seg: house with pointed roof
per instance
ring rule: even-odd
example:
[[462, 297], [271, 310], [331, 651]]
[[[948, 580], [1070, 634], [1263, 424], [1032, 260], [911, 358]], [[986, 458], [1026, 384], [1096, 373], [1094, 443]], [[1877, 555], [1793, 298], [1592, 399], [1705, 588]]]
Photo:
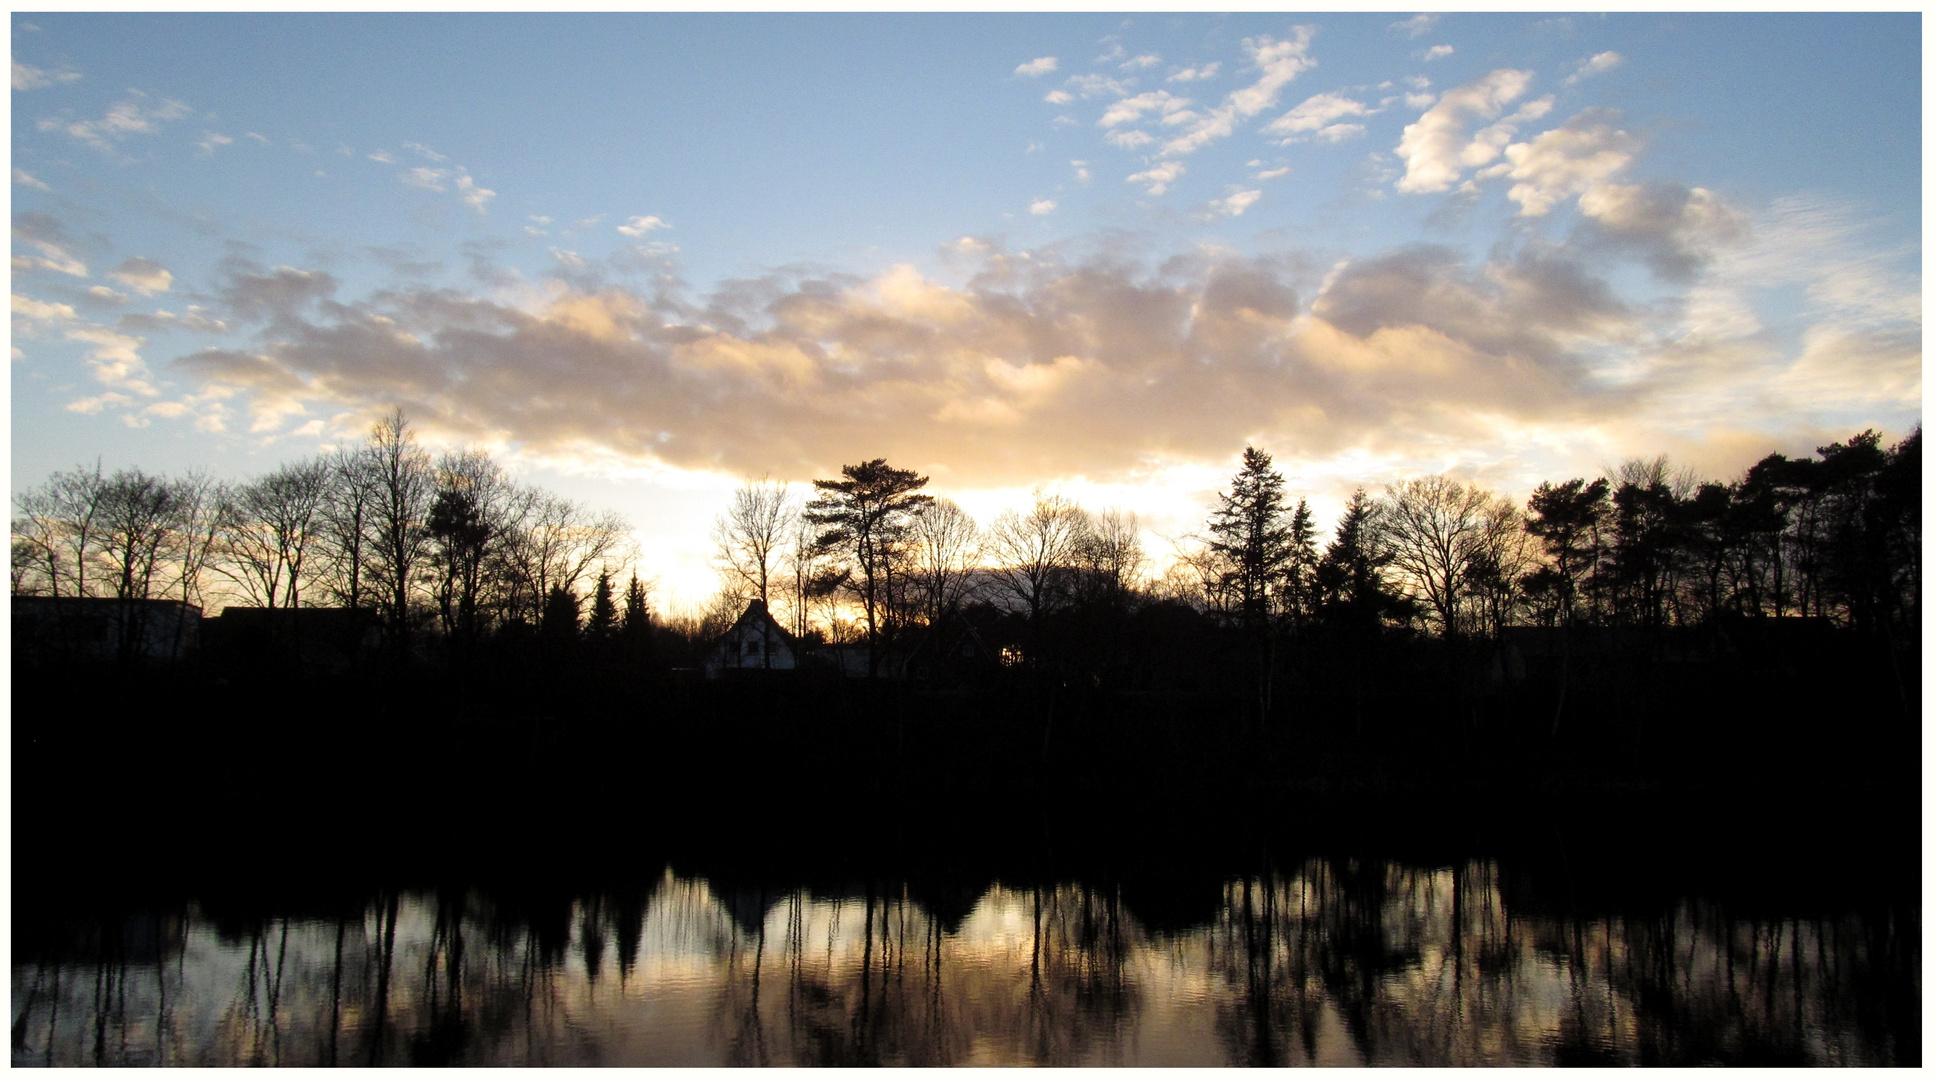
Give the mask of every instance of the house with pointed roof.
[[763, 601], [751, 600], [746, 609], [732, 627], [715, 642], [703, 661], [707, 677], [718, 677], [722, 672], [749, 670], [794, 670], [799, 666], [801, 647], [799, 641], [772, 617]]

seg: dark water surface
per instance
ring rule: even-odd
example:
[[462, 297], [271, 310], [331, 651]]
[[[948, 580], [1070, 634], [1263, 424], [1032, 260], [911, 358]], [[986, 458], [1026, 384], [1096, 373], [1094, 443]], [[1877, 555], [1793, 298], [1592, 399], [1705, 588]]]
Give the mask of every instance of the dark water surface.
[[1634, 869], [1587, 866], [1579, 852], [1542, 861], [1306, 855], [1236, 873], [1168, 872], [1158, 851], [1135, 874], [1003, 879], [923, 872], [792, 884], [735, 867], [704, 872], [669, 867], [616, 884], [552, 885], [539, 874], [489, 885], [388, 888], [310, 884], [291, 896], [201, 889], [195, 898], [31, 902], [34, 890], [15, 866], [13, 1065], [1174, 1065], [1919, 1064], [1919, 912], [1913, 892], [1782, 884], [1821, 871], [1802, 858], [1740, 888], [1632, 888]]

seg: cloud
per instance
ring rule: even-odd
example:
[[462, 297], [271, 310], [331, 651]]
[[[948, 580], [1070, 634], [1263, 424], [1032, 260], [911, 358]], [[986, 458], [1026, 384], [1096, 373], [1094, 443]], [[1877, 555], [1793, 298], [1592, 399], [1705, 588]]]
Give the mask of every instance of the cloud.
[[1443, 192], [1462, 176], [1465, 169], [1491, 162], [1512, 132], [1495, 124], [1488, 138], [1468, 138], [1465, 125], [1473, 119], [1496, 119], [1507, 105], [1522, 96], [1531, 84], [1532, 72], [1500, 68], [1473, 82], [1448, 91], [1415, 122], [1404, 129], [1396, 151], [1406, 166], [1405, 175], [1397, 183], [1398, 190], [1410, 193]]
[[1204, 65], [1183, 69], [1169, 76], [1166, 81], [1179, 82], [1204, 81], [1215, 77], [1221, 66], [1221, 61], [1214, 61]]
[[1624, 59], [1617, 52], [1607, 51], [1596, 54], [1590, 58], [1580, 62], [1576, 70], [1563, 81], [1563, 85], [1572, 86], [1587, 78], [1613, 69], [1621, 64]]
[[1053, 56], [1040, 57], [1017, 66], [1013, 73], [1015, 76], [1031, 78], [1055, 71], [1058, 65], [1057, 58]]
[[234, 140], [230, 137], [220, 133], [210, 131], [204, 133], [203, 139], [198, 140], [197, 145], [205, 153], [211, 153], [218, 147], [232, 144]]
[[1136, 79], [1119, 80], [1096, 74], [1087, 74], [1068, 78], [1065, 84], [1083, 98], [1088, 99], [1100, 96], [1127, 96]]
[[400, 179], [404, 184], [439, 193], [447, 191], [446, 182], [450, 174], [448, 170], [423, 167], [414, 167], [399, 174]]
[[481, 214], [486, 212], [487, 203], [495, 197], [495, 191], [477, 186], [466, 170], [460, 168], [456, 170], [455, 185], [461, 200]]
[[1612, 115], [1605, 110], [1589, 108], [1559, 127], [1542, 133], [1528, 142], [1505, 147], [1504, 175], [1516, 181], [1506, 194], [1520, 205], [1520, 216], [1544, 216], [1559, 201], [1586, 193], [1626, 168], [1640, 144], [1637, 139], [1607, 122]]
[[1130, 175], [1124, 181], [1130, 183], [1141, 183], [1147, 185], [1147, 194], [1154, 196], [1163, 195], [1168, 189], [1169, 185], [1176, 181], [1185, 171], [1184, 164], [1174, 161], [1164, 161], [1143, 172]]
[[1051, 214], [1057, 207], [1056, 201], [1045, 199], [1030, 203], [1029, 212], [1033, 215], [1041, 216]]
[[109, 272], [109, 277], [146, 296], [168, 291], [172, 288], [173, 275], [156, 261], [143, 257], [131, 257]]
[[1287, 166], [1269, 170], [1261, 171], [1253, 175], [1256, 180], [1265, 180], [1272, 179], [1286, 175], [1292, 170]]
[[264, 146], [272, 145], [271, 141], [266, 137], [253, 131], [245, 132], [245, 137], [249, 138]]
[[125, 392], [145, 396], [156, 396], [160, 391], [151, 383], [152, 376], [138, 351], [145, 340], [101, 327], [90, 327], [68, 330], [64, 336], [69, 340], [92, 346], [86, 355], [86, 361], [95, 380], [117, 392]]
[[1074, 177], [1078, 182], [1086, 184], [1090, 182], [1092, 176], [1086, 162], [1081, 160], [1071, 160], [1070, 165], [1075, 170]]
[[1237, 191], [1223, 199], [1214, 200], [1207, 204], [1204, 217], [1209, 218], [1220, 216], [1239, 217], [1262, 196], [1261, 190]]
[[1060, 105], [1069, 103], [1074, 100], [1074, 96], [1065, 91], [1057, 89], [1045, 94], [1043, 100], [1048, 103]]
[[633, 216], [626, 223], [616, 227], [618, 232], [627, 236], [640, 237], [653, 230], [671, 228], [669, 224], [656, 216]]
[[35, 188], [44, 191], [53, 190], [46, 184], [19, 167], [14, 167], [12, 171], [14, 184]]
[[1154, 137], [1145, 132], [1138, 130], [1112, 131], [1105, 135], [1105, 141], [1125, 149], [1135, 149], [1155, 142]]
[[1171, 114], [1186, 108], [1190, 103], [1190, 99], [1175, 97], [1166, 91], [1157, 90], [1118, 100], [1107, 108], [1098, 122], [1098, 126], [1111, 127], [1140, 120], [1144, 113], [1153, 112], [1160, 116]]
[[1315, 28], [1308, 26], [1293, 27], [1293, 37], [1285, 42], [1263, 36], [1242, 41], [1245, 50], [1261, 73], [1257, 81], [1228, 95], [1222, 104], [1195, 120], [1184, 134], [1165, 144], [1161, 152], [1169, 156], [1190, 154], [1234, 131], [1236, 125], [1274, 106], [1282, 88], [1316, 63], [1306, 54]]
[[1428, 32], [1438, 23], [1440, 16], [1434, 13], [1422, 13], [1405, 20], [1390, 24], [1387, 29], [1402, 31], [1410, 38], [1415, 39]]
[[72, 306], [60, 303], [41, 301], [15, 293], [11, 297], [11, 309], [14, 319], [23, 319], [29, 322], [51, 322], [55, 323], [70, 322], [76, 319], [76, 312]]
[[51, 72], [13, 60], [12, 65], [12, 90], [17, 91], [26, 91], [45, 87], [58, 83], [69, 83], [82, 78], [78, 73], [64, 70]]
[[414, 142], [403, 142], [401, 147], [414, 151], [432, 162], [442, 162], [447, 160], [446, 156], [431, 149], [423, 144]]
[[16, 271], [44, 270], [84, 279], [89, 276], [86, 265], [68, 250], [73, 245], [60, 221], [42, 212], [24, 212], [16, 215], [13, 222], [13, 239], [40, 252], [38, 256], [12, 255], [12, 267]]
[[1454, 54], [1454, 47], [1448, 44], [1438, 44], [1431, 47], [1418, 54], [1421, 61], [1428, 62]]
[[395, 160], [394, 156], [388, 152], [383, 150], [379, 150], [371, 152], [367, 155], [367, 159], [371, 161], [386, 164], [393, 164]]
[[1267, 134], [1287, 136], [1285, 141], [1292, 142], [1311, 137], [1345, 117], [1367, 115], [1370, 111], [1361, 103], [1339, 94], [1325, 93], [1313, 96], [1263, 128]]
[[178, 100], [164, 99], [154, 104], [146, 93], [132, 89], [128, 97], [112, 105], [102, 119], [90, 121], [71, 121], [51, 118], [39, 121], [36, 126], [42, 131], [60, 131], [100, 151], [112, 153], [116, 142], [137, 134], [155, 134], [161, 124], [186, 117], [191, 113], [188, 106]]
[[1155, 54], [1143, 54], [1132, 58], [1118, 65], [1120, 71], [1134, 71], [1141, 70], [1156, 66], [1161, 63], [1161, 57]]

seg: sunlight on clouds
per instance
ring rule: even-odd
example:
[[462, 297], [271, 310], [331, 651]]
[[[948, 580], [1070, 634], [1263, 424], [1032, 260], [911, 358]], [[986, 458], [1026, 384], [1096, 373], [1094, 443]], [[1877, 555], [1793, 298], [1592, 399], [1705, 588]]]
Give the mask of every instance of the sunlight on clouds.
[[1488, 145], [1468, 138], [1465, 126], [1474, 119], [1497, 119], [1505, 106], [1523, 95], [1530, 85], [1532, 72], [1500, 68], [1464, 86], [1447, 91], [1415, 122], [1405, 127], [1396, 151], [1405, 164], [1405, 175], [1397, 182], [1398, 191], [1409, 193], [1444, 192], [1463, 175], [1465, 169], [1491, 160], [1491, 156], [1473, 148]]

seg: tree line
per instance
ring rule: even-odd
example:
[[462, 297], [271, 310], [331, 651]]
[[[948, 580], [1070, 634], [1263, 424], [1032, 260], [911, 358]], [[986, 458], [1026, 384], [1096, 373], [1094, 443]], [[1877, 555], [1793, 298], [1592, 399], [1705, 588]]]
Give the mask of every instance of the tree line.
[[[1801, 458], [1770, 454], [1733, 481], [1701, 481], [1662, 458], [1629, 460], [1606, 476], [1540, 484], [1525, 504], [1447, 476], [1417, 477], [1355, 494], [1324, 540], [1306, 498], [1294, 499], [1268, 453], [1251, 446], [1199, 532], [1179, 539], [1159, 574], [1133, 512], [1088, 509], [1051, 491], [982, 525], [952, 500], [926, 493], [927, 478], [875, 458], [813, 482], [810, 496], [767, 478], [740, 485], [712, 530], [721, 589], [697, 611], [669, 621], [691, 647], [704, 648], [757, 599], [802, 641], [865, 645], [870, 672], [912, 632], [958, 620], [1004, 622], [1004, 660], [1037, 666], [1073, 636], [1106, 639], [1160, 608], [1254, 643], [1266, 711], [1279, 652], [1300, 642], [1362, 643], [1383, 636], [1489, 641], [1511, 626], [1673, 628], [1737, 618], [1809, 616], [1892, 642], [1913, 641], [1920, 621], [1920, 429], [1889, 447], [1870, 430]], [[270, 609], [328, 606], [371, 612], [398, 643], [428, 632], [460, 645], [530, 627], [598, 637], [651, 626], [647, 584], [615, 575], [633, 561], [626, 521], [513, 480], [482, 450], [429, 454], [398, 411], [376, 424], [365, 442], [287, 464], [241, 483], [79, 467], [15, 495], [11, 576], [15, 595], [237, 602]]]
[[[283, 464], [256, 479], [225, 483], [199, 471], [178, 477], [156, 476], [134, 467], [105, 473], [98, 464], [62, 472], [14, 496], [11, 583], [15, 596], [101, 597], [127, 601], [174, 599], [205, 609], [221, 601], [277, 610], [327, 606], [370, 612], [399, 647], [430, 630], [456, 642], [473, 641], [510, 626], [538, 626], [567, 617], [578, 627], [581, 594], [595, 577], [613, 611], [611, 572], [630, 561], [630, 530], [624, 519], [515, 481], [483, 451], [465, 450], [432, 457], [398, 410], [375, 425], [364, 443]], [[626, 610], [646, 619], [645, 588], [634, 575], [627, 588]]]
[[1920, 618], [1920, 430], [1887, 448], [1873, 430], [1819, 449], [1819, 459], [1769, 454], [1734, 481], [1701, 481], [1662, 458], [1629, 460], [1607, 476], [1541, 483], [1525, 504], [1445, 475], [1401, 480], [1376, 497], [1358, 489], [1323, 546], [1307, 499], [1292, 500], [1268, 453], [1251, 446], [1200, 533], [1182, 538], [1165, 573], [1153, 577], [1135, 516], [1113, 509], [1092, 514], [1064, 495], [1038, 492], [1030, 509], [1006, 511], [982, 528], [954, 502], [922, 493], [926, 478], [877, 460], [844, 468], [838, 480], [816, 480], [811, 501], [768, 479], [742, 485], [714, 526], [721, 588], [700, 622], [720, 631], [754, 598], [784, 611], [793, 633], [885, 645], [910, 626], [933, 624], [976, 604], [999, 608], [1035, 629], [1052, 613], [1080, 607], [1181, 604], [1223, 626], [1279, 634], [1315, 631], [1408, 632], [1436, 638], [1493, 638], [1509, 626], [1688, 627], [1723, 618], [1809, 616], [1873, 634], [1912, 634]]

